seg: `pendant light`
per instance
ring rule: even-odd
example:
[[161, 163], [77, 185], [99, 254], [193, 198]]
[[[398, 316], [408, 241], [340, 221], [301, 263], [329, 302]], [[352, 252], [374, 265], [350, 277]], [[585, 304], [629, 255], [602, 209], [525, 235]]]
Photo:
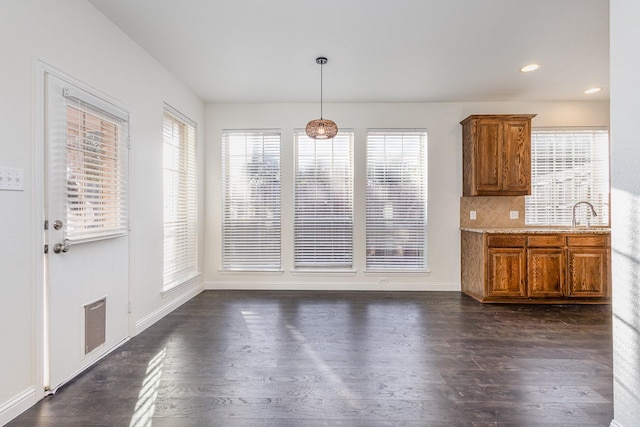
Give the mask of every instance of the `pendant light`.
[[323, 119], [322, 114], [322, 66], [327, 63], [327, 57], [318, 57], [315, 62], [321, 66], [321, 81], [320, 90], [321, 94], [320, 101], [320, 119], [311, 120], [306, 127], [306, 134], [313, 139], [331, 139], [337, 134], [338, 130], [336, 123], [331, 120]]

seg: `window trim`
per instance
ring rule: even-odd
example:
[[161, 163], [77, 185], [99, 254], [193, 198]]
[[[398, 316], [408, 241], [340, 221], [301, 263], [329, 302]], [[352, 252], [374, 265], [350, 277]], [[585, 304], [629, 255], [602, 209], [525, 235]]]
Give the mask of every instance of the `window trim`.
[[[597, 227], [610, 227], [611, 219], [611, 155], [610, 132], [609, 127], [599, 126], [572, 126], [568, 127], [532, 127], [532, 143], [531, 154], [532, 168], [531, 173], [532, 195], [526, 196], [525, 205], [525, 222], [527, 226], [552, 226], [567, 227], [571, 225], [572, 208], [570, 207], [575, 203], [581, 201], [589, 201], [595, 204], [599, 217], [592, 226]], [[560, 218], [565, 220], [560, 222], [553, 222], [549, 221], [543, 222], [538, 221], [534, 222], [530, 221], [534, 207], [530, 205], [533, 197], [535, 188], [534, 175], [535, 167], [534, 163], [535, 159], [535, 151], [534, 142], [536, 132], [541, 133], [572, 134], [587, 133], [603, 135], [606, 137], [606, 147], [600, 147], [601, 151], [606, 152], [606, 158], [602, 163], [606, 169], [603, 180], [595, 182], [595, 185], [599, 185], [608, 184], [606, 196], [600, 203], [586, 197], [579, 200], [572, 200], [571, 203], [563, 203], [567, 206]], [[597, 135], [591, 140], [592, 144], [598, 142]], [[594, 183], [590, 181], [590, 186], [593, 187]], [[594, 148], [591, 154], [596, 150], [599, 148]], [[572, 192], [576, 192], [575, 187]], [[605, 222], [600, 221], [604, 218]], [[547, 205], [547, 208], [553, 208]]]
[[[65, 113], [65, 155], [67, 166], [67, 194], [65, 202], [65, 220], [67, 225], [64, 230], [65, 241], [71, 245], [128, 236], [130, 227], [129, 208], [129, 164], [130, 132], [129, 113], [122, 109], [76, 86], [70, 85], [63, 88], [63, 98]], [[90, 151], [86, 145], [86, 116], [92, 116], [101, 123], [106, 122], [115, 128], [113, 151], [109, 152], [101, 151], [98, 157], [111, 158], [111, 168], [99, 168], [100, 176], [111, 175], [109, 186], [103, 178], [97, 189], [100, 195], [107, 186], [108, 193], [117, 195], [109, 199], [113, 200], [105, 205], [100, 203], [97, 209], [98, 213], [103, 212], [111, 224], [116, 224], [109, 227], [93, 227], [86, 222], [84, 209], [74, 220], [71, 212], [78, 206], [71, 206], [70, 196], [74, 195], [80, 200], [82, 195], [88, 193], [87, 188], [90, 184], [89, 171], [95, 171], [94, 163], [83, 161]], [[70, 174], [72, 172], [71, 163], [79, 167], [74, 170], [79, 173], [75, 188], [69, 186]], [[76, 131], [79, 138], [76, 142], [77, 147], [71, 150], [72, 137], [69, 132], [71, 124], [77, 125]], [[74, 123], [69, 114], [70, 108], [83, 116], [83, 120]], [[82, 161], [71, 161], [72, 152], [82, 156]], [[83, 210], [90, 202], [79, 204]]]
[[[167, 245], [167, 228], [168, 224], [165, 210], [163, 208], [163, 278], [162, 295], [166, 294], [177, 288], [190, 283], [201, 274], [200, 268], [199, 249], [201, 244], [199, 233], [200, 226], [198, 169], [197, 156], [197, 125], [198, 124], [165, 102], [163, 110], [163, 151], [168, 143], [166, 139], [167, 123], [168, 118], [172, 120], [172, 126], [177, 124], [185, 127], [185, 139], [180, 141], [180, 149], [183, 153], [186, 170], [179, 170], [181, 183], [185, 186], [184, 193], [180, 195], [187, 200], [177, 209], [184, 210], [184, 217], [181, 221], [186, 222], [185, 231], [181, 234], [181, 238], [187, 241], [189, 249], [183, 251], [187, 260], [183, 264], [173, 268], [171, 274], [167, 273], [168, 261], [166, 257]], [[163, 205], [167, 202], [166, 184], [167, 176], [167, 160], [163, 154]], [[168, 264], [178, 264], [172, 261]]]
[[[354, 232], [355, 212], [354, 196], [355, 188], [354, 154], [355, 146], [355, 134], [353, 129], [345, 128], [339, 130], [338, 134], [330, 140], [314, 140], [308, 137], [303, 129], [294, 129], [293, 136], [294, 161], [293, 174], [294, 224], [292, 260], [293, 270], [300, 273], [321, 273], [325, 274], [336, 272], [341, 274], [353, 271], [355, 260], [355, 236]], [[345, 177], [349, 179], [348, 198], [348, 208], [344, 211], [350, 215], [347, 221], [350, 236], [349, 243], [349, 249], [343, 252], [349, 256], [347, 261], [331, 260], [313, 262], [313, 260], [297, 261], [299, 243], [297, 230], [298, 224], [299, 201], [298, 196], [298, 177], [300, 156], [299, 149], [300, 139], [320, 145], [329, 143], [333, 144], [336, 138], [348, 138], [348, 172]], [[331, 162], [332, 168], [335, 163]]]
[[[365, 160], [366, 166], [365, 177], [366, 181], [365, 212], [365, 238], [366, 242], [365, 253], [365, 274], [387, 273], [390, 274], [414, 274], [419, 275], [430, 272], [428, 265], [428, 198], [429, 194], [428, 187], [429, 182], [428, 177], [428, 133], [426, 128], [368, 128], [366, 135], [366, 156]], [[424, 212], [424, 227], [421, 236], [423, 244], [422, 249], [423, 253], [422, 258], [422, 265], [409, 268], [405, 265], [401, 265], [397, 267], [389, 264], [376, 266], [370, 263], [368, 254], [369, 250], [370, 228], [368, 212], [370, 208], [369, 194], [370, 188], [369, 182], [370, 174], [370, 152], [372, 147], [370, 145], [370, 136], [378, 134], [385, 137], [395, 135], [409, 135], [413, 134], [422, 139], [422, 146], [421, 171], [422, 201]]]
[[[262, 129], [223, 129], [221, 137], [221, 184], [222, 182], [221, 225], [220, 272], [225, 273], [277, 273], [281, 271], [282, 265], [282, 184], [281, 176], [282, 170], [281, 164], [282, 146], [282, 133], [280, 129], [270, 128], [264, 128]], [[272, 137], [277, 136], [277, 161], [278, 189], [277, 202], [271, 206], [278, 211], [274, 213], [277, 223], [277, 228], [274, 235], [278, 236], [276, 246], [275, 238], [272, 244], [277, 247], [277, 254], [275, 251], [272, 258], [278, 260], [277, 265], [268, 266], [267, 264], [263, 265], [232, 265], [225, 267], [226, 262], [225, 260], [227, 244], [227, 233], [225, 225], [228, 220], [227, 215], [228, 215], [227, 206], [230, 202], [227, 198], [228, 185], [227, 178], [228, 170], [229, 166], [228, 161], [229, 156], [228, 151], [228, 138], [233, 135], [241, 135], [243, 134], [253, 138], [262, 135], [263, 141], [265, 136]]]

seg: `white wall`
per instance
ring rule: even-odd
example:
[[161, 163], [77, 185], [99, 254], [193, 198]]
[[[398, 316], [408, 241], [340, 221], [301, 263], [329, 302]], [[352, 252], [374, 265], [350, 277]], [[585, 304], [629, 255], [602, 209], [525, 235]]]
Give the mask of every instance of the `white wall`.
[[[608, 102], [574, 102], [550, 103], [418, 103], [396, 104], [326, 104], [324, 108], [325, 116], [335, 121], [339, 127], [353, 129], [355, 133], [355, 161], [354, 264], [355, 274], [328, 274], [292, 272], [293, 262], [293, 144], [292, 129], [304, 127], [318, 112], [318, 104], [206, 104], [206, 201], [206, 287], [212, 289], [225, 288], [248, 289], [381, 289], [378, 283], [379, 277], [386, 277], [388, 282], [384, 290], [460, 290], [459, 200], [462, 186], [461, 120], [471, 114], [512, 113], [537, 113], [532, 126], [609, 126]], [[365, 225], [364, 220], [365, 184], [365, 137], [367, 128], [426, 128], [428, 133], [428, 263], [430, 274], [365, 274]], [[223, 129], [253, 129], [258, 128], [277, 128], [282, 130], [281, 153], [282, 181], [282, 273], [261, 274], [221, 272], [221, 142]]]
[[42, 393], [38, 363], [41, 357], [37, 339], [40, 328], [37, 321], [41, 318], [41, 280], [34, 272], [42, 262], [40, 213], [42, 183], [33, 179], [41, 174], [35, 127], [36, 58], [129, 106], [132, 114], [131, 128], [134, 145], [132, 156], [133, 163], [131, 216], [133, 221], [131, 283], [132, 318], [131, 331], [136, 333], [202, 289], [202, 278], [190, 286], [162, 297], [162, 122], [163, 102], [167, 102], [200, 124], [199, 137], [202, 158], [204, 105], [194, 94], [84, 0], [3, 0], [0, 4], [0, 117], [0, 167], [22, 168], [24, 172], [25, 190], [18, 192], [0, 191], [0, 344], [0, 426], [34, 402]]
[[638, 426], [640, 422], [640, 175], [637, 162], [640, 158], [640, 135], [638, 131], [640, 120], [640, 89], [638, 85], [640, 73], [640, 56], [631, 52], [637, 52], [640, 41], [640, 30], [638, 26], [640, 15], [640, 3], [636, 0], [610, 0], [611, 82], [612, 190], [613, 299], [614, 363], [614, 421], [612, 425], [629, 427]]

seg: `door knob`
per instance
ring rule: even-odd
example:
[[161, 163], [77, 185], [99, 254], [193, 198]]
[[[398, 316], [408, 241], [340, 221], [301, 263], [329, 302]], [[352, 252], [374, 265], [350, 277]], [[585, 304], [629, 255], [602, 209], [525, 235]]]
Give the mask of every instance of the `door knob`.
[[53, 228], [56, 230], [60, 230], [62, 228], [63, 224], [61, 220], [55, 220], [53, 223]]
[[65, 242], [64, 244], [62, 243], [56, 243], [53, 248], [54, 253], [65, 253], [69, 251], [69, 247], [68, 243]]

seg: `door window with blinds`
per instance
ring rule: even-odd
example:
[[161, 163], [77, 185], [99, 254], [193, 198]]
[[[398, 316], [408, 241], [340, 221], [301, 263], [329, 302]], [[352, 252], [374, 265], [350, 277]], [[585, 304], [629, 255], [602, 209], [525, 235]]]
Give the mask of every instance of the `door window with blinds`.
[[294, 244], [294, 267], [352, 267], [353, 261], [353, 132], [341, 131], [331, 140], [315, 140], [308, 137], [304, 131], [297, 130], [294, 135], [296, 154], [295, 187]]
[[526, 223], [530, 225], [571, 226], [574, 203], [581, 201], [588, 201], [594, 206], [597, 216], [592, 217], [588, 207], [582, 204], [576, 211], [577, 223], [605, 226], [609, 226], [609, 202], [610, 194], [609, 171], [609, 144], [608, 131], [604, 129], [578, 129], [574, 128], [554, 129], [532, 128], [531, 154], [532, 168], [531, 174], [532, 194], [526, 197], [525, 208]]
[[165, 106], [163, 125], [163, 199], [164, 203], [163, 216], [163, 263], [164, 267], [163, 280], [165, 291], [181, 284], [196, 276], [199, 272], [198, 259], [198, 218], [197, 195], [196, 138], [196, 124], [169, 106]]
[[366, 270], [383, 270], [426, 271], [427, 241], [426, 237], [427, 225], [427, 135], [425, 130], [369, 130], [367, 134], [366, 250]]
[[66, 204], [65, 208], [66, 226], [64, 230], [65, 238], [69, 243], [77, 243], [122, 236], [128, 233], [128, 114], [118, 108], [75, 87], [70, 87], [63, 90], [66, 113]]
[[275, 130], [224, 130], [223, 135], [223, 181], [222, 268], [226, 270], [279, 270], [281, 265], [280, 198], [281, 191], [280, 174], [280, 132]]

